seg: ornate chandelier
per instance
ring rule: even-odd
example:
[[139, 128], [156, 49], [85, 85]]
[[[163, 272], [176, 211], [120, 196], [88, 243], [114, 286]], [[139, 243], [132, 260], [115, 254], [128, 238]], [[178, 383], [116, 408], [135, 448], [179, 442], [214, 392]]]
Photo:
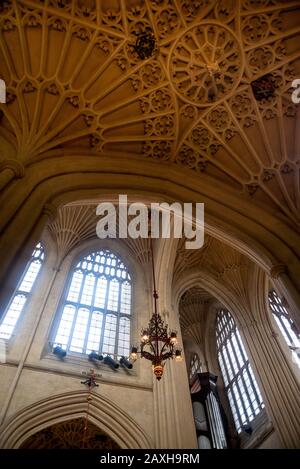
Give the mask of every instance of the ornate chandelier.
[[168, 326], [163, 320], [158, 312], [157, 305], [158, 294], [156, 288], [153, 251], [151, 236], [150, 239], [151, 259], [152, 265], [153, 287], [154, 312], [149, 322], [148, 327], [142, 330], [140, 346], [140, 352], [137, 347], [132, 347], [130, 358], [133, 361], [137, 360], [138, 354], [150, 361], [151, 361], [154, 374], [157, 380], [160, 380], [163, 374], [165, 362], [171, 358], [179, 362], [183, 360], [181, 350], [179, 349], [175, 349], [177, 342], [177, 333], [174, 331], [168, 331]]

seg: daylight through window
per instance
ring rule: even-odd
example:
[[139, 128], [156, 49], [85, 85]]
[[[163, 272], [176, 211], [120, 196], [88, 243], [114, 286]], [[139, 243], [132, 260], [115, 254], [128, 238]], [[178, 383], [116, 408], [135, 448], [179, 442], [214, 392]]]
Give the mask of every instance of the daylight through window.
[[38, 243], [35, 249], [16, 290], [3, 316], [0, 326], [0, 338], [5, 339], [10, 339], [12, 335], [18, 320], [31, 294], [35, 281], [40, 270], [44, 259], [44, 250], [42, 244]]
[[236, 428], [239, 434], [256, 417], [264, 406], [258, 386], [240, 335], [235, 322], [229, 311], [223, 309], [218, 312], [217, 319], [217, 328], [216, 332], [217, 338], [217, 350], [218, 358], [222, 373], [226, 390], [233, 416]]
[[92, 351], [113, 355], [117, 357], [129, 355], [130, 341], [131, 289], [131, 279], [126, 267], [118, 257], [108, 250], [102, 250], [90, 254], [82, 258], [77, 264], [73, 272], [70, 284], [63, 304], [62, 313], [54, 341], [68, 351], [83, 354], [88, 354]]

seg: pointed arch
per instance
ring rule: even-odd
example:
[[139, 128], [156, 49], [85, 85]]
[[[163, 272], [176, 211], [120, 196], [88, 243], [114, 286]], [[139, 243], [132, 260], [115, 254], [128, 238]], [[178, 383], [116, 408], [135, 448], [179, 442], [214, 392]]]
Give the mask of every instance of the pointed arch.
[[[4, 424], [0, 430], [0, 447], [4, 449], [17, 449], [31, 436], [37, 432], [47, 427], [56, 423], [86, 416], [87, 392], [81, 391], [68, 392], [44, 399], [34, 404], [23, 409], [12, 416], [9, 421]], [[92, 394], [93, 399], [90, 403], [89, 420], [103, 431], [109, 436], [123, 449], [153, 448], [154, 446], [152, 441], [142, 428], [125, 412], [119, 407], [107, 398], [95, 393]]]

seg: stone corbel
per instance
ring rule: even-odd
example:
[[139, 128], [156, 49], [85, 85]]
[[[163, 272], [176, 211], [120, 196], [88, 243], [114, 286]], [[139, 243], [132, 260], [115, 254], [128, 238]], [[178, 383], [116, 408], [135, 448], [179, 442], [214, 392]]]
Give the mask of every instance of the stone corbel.
[[273, 279], [277, 279], [283, 274], [287, 274], [287, 266], [284, 264], [276, 264], [271, 267], [270, 274]]
[[24, 165], [19, 161], [15, 159], [7, 159], [9, 160], [5, 160], [0, 163], [0, 171], [2, 171], [6, 169], [9, 169], [13, 171], [14, 177], [19, 178], [20, 178], [24, 177], [25, 171]]
[[13, 159], [10, 159], [0, 162], [0, 190], [3, 190], [7, 185], [13, 178], [23, 178], [25, 174], [25, 170], [24, 166], [20, 161]]
[[42, 211], [42, 215], [46, 217], [48, 219], [48, 223], [52, 223], [55, 221], [57, 214], [57, 207], [49, 203], [47, 204], [45, 204]]

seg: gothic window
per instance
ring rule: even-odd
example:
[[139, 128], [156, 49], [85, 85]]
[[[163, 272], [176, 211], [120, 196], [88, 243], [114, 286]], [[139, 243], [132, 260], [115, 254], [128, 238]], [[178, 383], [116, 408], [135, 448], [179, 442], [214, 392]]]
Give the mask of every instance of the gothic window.
[[75, 266], [69, 286], [64, 299], [61, 316], [55, 336], [54, 344], [59, 345], [64, 349], [68, 351], [83, 354], [88, 354], [92, 351], [113, 355], [117, 357], [129, 355], [130, 341], [131, 289], [131, 278], [126, 267], [118, 257], [108, 250], [101, 250], [90, 254], [82, 258]]
[[17, 288], [2, 317], [0, 324], [0, 339], [10, 339], [12, 335], [17, 322], [23, 311], [27, 302], [31, 295], [33, 288], [35, 282], [44, 260], [44, 250], [42, 244], [38, 243], [34, 250], [30, 260], [20, 281]]
[[192, 356], [190, 364], [189, 378], [190, 380], [191, 381], [195, 374], [195, 373], [200, 372], [201, 372], [201, 365], [198, 354], [194, 353]]
[[288, 346], [292, 352], [293, 359], [300, 368], [300, 332], [292, 320], [287, 309], [284, 305], [283, 302], [274, 290], [269, 292], [269, 304], [277, 324]]
[[244, 430], [259, 413], [264, 406], [258, 386], [240, 335], [235, 322], [229, 311], [222, 309], [218, 312], [216, 333], [217, 339], [217, 354], [224, 381], [226, 391], [229, 401], [237, 431], [239, 433]]

